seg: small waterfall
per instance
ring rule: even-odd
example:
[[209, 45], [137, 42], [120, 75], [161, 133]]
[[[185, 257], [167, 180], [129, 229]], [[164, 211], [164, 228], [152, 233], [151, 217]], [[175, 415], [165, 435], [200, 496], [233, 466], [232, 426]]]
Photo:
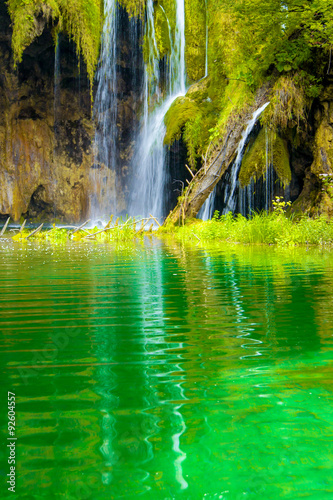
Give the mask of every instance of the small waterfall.
[[214, 211], [215, 200], [216, 194], [216, 185], [213, 191], [212, 191], [200, 210], [198, 214], [197, 218], [202, 220], [205, 221], [209, 220], [212, 218]]
[[267, 102], [261, 107], [253, 113], [253, 115], [251, 119], [248, 123], [246, 130], [243, 132], [242, 137], [237, 149], [237, 156], [235, 161], [232, 167], [229, 185], [225, 192], [225, 207], [223, 211], [223, 215], [231, 211], [234, 212], [236, 208], [237, 200], [238, 175], [243, 157], [244, 153], [244, 149], [249, 136], [253, 129], [259, 117], [266, 107], [268, 106], [269, 102]]
[[[54, 74], [54, 101], [53, 106], [54, 130], [53, 159], [54, 165], [56, 164], [57, 148], [58, 148], [59, 136], [60, 115], [61, 111], [60, 109], [61, 103], [61, 93], [60, 84], [61, 80], [60, 61], [60, 37], [57, 33], [55, 45]], [[52, 180], [52, 191], [55, 193], [57, 189], [57, 185], [58, 183], [56, 174], [58, 169], [54, 168], [53, 167], [53, 171], [48, 174]], [[53, 215], [56, 219], [57, 212], [55, 202], [53, 202]]]
[[[185, 14], [184, 0], [176, 0], [176, 25], [174, 34], [170, 33], [171, 51], [167, 61], [168, 67], [166, 78], [164, 95], [162, 92], [162, 80], [160, 72], [160, 60], [155, 37], [154, 22], [154, 9], [153, 0], [147, 0], [146, 15], [146, 37], [149, 43], [149, 56], [144, 68], [145, 73], [143, 98], [144, 106], [141, 130], [137, 138], [137, 146], [133, 160], [133, 166], [134, 178], [132, 182], [129, 209], [129, 214], [148, 216], [150, 213], [159, 218], [165, 216], [165, 187], [168, 177], [166, 169], [167, 152], [163, 144], [165, 133], [164, 117], [174, 100], [186, 93], [185, 82]], [[155, 110], [151, 110], [155, 103]]]
[[272, 208], [272, 201], [275, 195], [283, 196], [285, 201], [290, 201], [290, 185], [283, 186], [274, 168], [273, 140], [272, 133], [269, 129], [265, 129], [265, 170], [262, 176], [257, 179], [256, 177], [252, 177], [249, 184], [243, 188], [239, 187], [238, 196], [238, 210], [243, 216], [247, 216], [255, 210], [264, 210], [268, 213]]
[[105, 19], [102, 36], [100, 61], [97, 73], [98, 88], [95, 99], [94, 112], [97, 121], [95, 137], [95, 153], [92, 178], [92, 186], [94, 190], [90, 197], [90, 212], [92, 217], [108, 218], [111, 213], [117, 213], [117, 187], [116, 166], [118, 133], [116, 121], [117, 117], [117, 45], [118, 17], [117, 0], [105, 0], [104, 5]]

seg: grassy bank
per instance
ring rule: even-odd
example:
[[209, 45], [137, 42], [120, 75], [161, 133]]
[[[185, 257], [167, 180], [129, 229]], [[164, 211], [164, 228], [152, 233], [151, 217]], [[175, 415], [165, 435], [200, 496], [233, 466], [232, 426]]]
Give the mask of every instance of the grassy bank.
[[153, 218], [143, 219], [130, 218], [124, 222], [118, 219], [112, 225], [112, 217], [104, 229], [96, 227], [88, 229], [83, 225], [78, 227], [71, 226], [60, 228], [55, 227], [44, 230], [41, 226], [35, 230], [24, 228], [7, 231], [1, 237], [11, 237], [14, 241], [40, 241], [59, 242], [74, 241], [107, 243], [112, 242], [128, 242], [147, 235], [155, 235], [161, 238], [170, 236], [181, 241], [221, 242], [251, 244], [258, 244], [294, 247], [304, 245], [329, 246], [333, 245], [333, 220], [325, 216], [310, 218], [305, 215], [294, 217], [287, 217], [282, 209], [270, 213], [263, 212], [253, 214], [251, 218], [246, 218], [241, 215], [220, 215], [216, 212], [212, 220], [206, 221], [201, 221], [197, 219], [188, 222], [183, 226], [162, 226], [156, 231], [153, 226]]
[[216, 212], [212, 220], [206, 222], [195, 220], [182, 226], [170, 228], [163, 228], [161, 233], [170, 234], [179, 239], [186, 239], [196, 241], [222, 241], [246, 244], [263, 244], [283, 246], [314, 245], [333, 245], [333, 221], [324, 216], [313, 218], [304, 215], [297, 218], [289, 218], [283, 213], [269, 213], [263, 212], [254, 214], [248, 219], [240, 215], [234, 216], [230, 213], [226, 215], [219, 216]]

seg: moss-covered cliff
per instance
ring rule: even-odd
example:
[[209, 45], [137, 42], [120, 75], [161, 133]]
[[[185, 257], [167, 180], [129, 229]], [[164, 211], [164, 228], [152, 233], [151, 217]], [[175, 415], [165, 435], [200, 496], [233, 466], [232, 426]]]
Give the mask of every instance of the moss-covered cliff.
[[[81, 48], [82, 58], [78, 57], [77, 47], [67, 30], [57, 34], [58, 47], [56, 51], [54, 36], [55, 20], [41, 18], [40, 31], [20, 55], [21, 61], [15, 68], [13, 63], [18, 54], [13, 49], [13, 24], [3, 1], [0, 5], [0, 218], [10, 216], [16, 221], [22, 216], [37, 220], [55, 220], [77, 222], [87, 217], [91, 194], [94, 190], [95, 170], [93, 149], [95, 130], [91, 97], [91, 82], [86, 59]], [[138, 96], [140, 92], [140, 78], [135, 88], [130, 84], [133, 72], [138, 70], [129, 57], [129, 48], [126, 42], [131, 28], [128, 17], [122, 9], [120, 13], [121, 33], [119, 40], [119, 103], [117, 117], [120, 151], [118, 161], [120, 182], [118, 186], [119, 195], [124, 200], [131, 149], [131, 130], [138, 114]], [[99, 173], [109, 177], [111, 183], [115, 181], [106, 165]]]
[[[179, 141], [186, 146], [188, 163], [193, 172], [200, 172], [193, 181], [188, 173], [189, 191], [197, 193], [196, 209], [191, 208], [188, 216], [193, 216], [227, 169], [227, 162], [219, 171], [219, 177], [210, 182], [206, 176], [214, 162], [224, 154], [231, 161], [247, 119], [264, 96], [270, 102], [250, 143], [240, 173], [240, 183], [245, 186], [254, 177], [265, 177], [263, 132], [271, 136], [274, 168], [284, 184], [289, 182], [294, 209], [315, 213], [333, 211], [330, 191], [321, 174], [333, 174], [332, 141], [332, 59], [333, 27], [328, 3], [323, 0], [311, 3], [292, 0], [281, 9], [281, 3], [270, 0], [184, 0], [186, 45], [185, 50], [188, 92], [171, 106], [165, 118], [167, 130], [164, 142], [169, 147], [174, 160]], [[23, 214], [52, 218], [51, 214], [63, 219], [81, 220], [86, 213], [92, 179], [94, 123], [91, 110], [95, 71], [98, 62], [103, 13], [103, 0], [9, 0], [1, 3], [0, 58], [0, 99], [1, 103], [0, 124], [0, 214], [10, 214], [17, 219]], [[128, 17], [138, 17], [143, 24], [147, 14], [145, 0], [118, 0], [124, 20], [118, 43], [120, 56], [117, 62], [117, 76], [119, 80], [117, 125], [119, 129], [119, 168], [121, 172], [121, 190], [125, 193], [133, 145], [131, 131], [141, 113], [140, 86], [142, 75], [138, 75], [136, 87], [132, 87], [131, 56], [126, 39], [130, 37]], [[159, 55], [161, 72], [166, 72], [176, 24], [176, 0], [157, 0], [153, 2], [155, 40], [147, 30], [144, 40], [137, 38], [138, 49], [148, 63], [151, 49]], [[61, 76], [58, 82], [55, 76], [55, 48], [60, 39]], [[199, 177], [204, 191], [194, 185]], [[187, 171], [182, 164], [182, 180]], [[109, 175], [108, 166], [104, 166], [105, 176]], [[141, 72], [139, 64], [134, 71]]]

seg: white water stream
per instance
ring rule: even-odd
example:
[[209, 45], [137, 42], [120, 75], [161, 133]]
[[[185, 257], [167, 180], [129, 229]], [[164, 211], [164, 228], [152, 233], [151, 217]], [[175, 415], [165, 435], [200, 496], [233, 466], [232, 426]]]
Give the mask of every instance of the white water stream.
[[226, 205], [223, 211], [223, 215], [229, 212], [234, 212], [236, 208], [237, 196], [238, 176], [244, 153], [245, 146], [249, 136], [251, 133], [259, 117], [266, 107], [268, 106], [269, 102], [264, 104], [264, 105], [254, 112], [252, 117], [248, 124], [246, 129], [243, 133], [239, 144], [237, 150], [237, 156], [235, 161], [232, 167], [229, 185], [225, 193], [225, 201]]
[[117, 116], [117, 33], [118, 17], [117, 0], [104, 0], [105, 19], [102, 36], [100, 62], [97, 74], [98, 86], [94, 106], [94, 114], [97, 119], [97, 124], [95, 136], [95, 145], [94, 166], [92, 176], [92, 185], [94, 189], [90, 196], [90, 214], [92, 218], [108, 219], [111, 213], [117, 213], [116, 153], [118, 133], [116, 120]]
[[177, 97], [185, 95], [186, 91], [185, 82], [186, 78], [185, 69], [185, 13], [184, 0], [176, 0], [176, 25], [173, 35], [170, 31], [171, 49], [167, 64], [168, 65], [167, 78], [164, 92], [162, 92], [162, 80], [160, 72], [160, 64], [158, 49], [156, 44], [154, 26], [154, 9], [153, 0], [147, 0], [147, 6], [146, 37], [149, 41], [149, 56], [144, 68], [145, 73], [143, 98], [144, 106], [141, 129], [136, 142], [137, 145], [133, 160], [133, 168], [134, 176], [131, 188], [131, 198], [129, 204], [129, 214], [135, 216], [147, 216], [151, 214], [158, 218], [162, 218], [165, 214], [164, 199], [165, 186], [167, 181], [166, 160], [166, 150], [163, 144], [165, 133], [164, 117], [173, 102]]

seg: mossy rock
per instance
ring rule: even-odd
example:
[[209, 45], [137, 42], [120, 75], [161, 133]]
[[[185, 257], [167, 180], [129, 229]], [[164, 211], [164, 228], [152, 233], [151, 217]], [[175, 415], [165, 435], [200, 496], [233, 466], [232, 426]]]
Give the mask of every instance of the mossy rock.
[[145, 11], [145, 0], [118, 0], [118, 3], [124, 8], [125, 8], [127, 12], [130, 17], [137, 17], [143, 19]]
[[[261, 129], [254, 143], [246, 153], [243, 159], [239, 175], [239, 180], [242, 187], [249, 185], [252, 177], [259, 178], [265, 175], [266, 169], [266, 133], [265, 129]], [[284, 185], [288, 185], [291, 180], [291, 173], [288, 148], [286, 141], [284, 140], [276, 134], [275, 135], [272, 140], [271, 149], [272, 147], [273, 166], [280, 180]]]
[[156, 43], [159, 53], [159, 57], [162, 59], [166, 54], [170, 53], [171, 49], [171, 40], [170, 38], [172, 35], [170, 22], [167, 17], [165, 11], [162, 6], [158, 5], [155, 9], [154, 13], [154, 17], [155, 37]]
[[328, 111], [327, 109], [325, 114], [316, 132], [314, 148], [314, 161], [310, 170], [317, 175], [321, 173], [333, 173], [333, 128], [328, 121]]
[[164, 140], [164, 145], [171, 145], [175, 140], [179, 140], [181, 136], [182, 130], [185, 124], [189, 121], [194, 120], [199, 112], [198, 106], [191, 100], [187, 97], [181, 97], [176, 99], [168, 111], [165, 117], [166, 133]]
[[203, 79], [198, 82], [194, 83], [188, 90], [186, 95], [192, 100], [199, 104], [204, 100], [209, 98], [209, 88], [211, 83], [211, 79], [208, 77], [204, 79]]

